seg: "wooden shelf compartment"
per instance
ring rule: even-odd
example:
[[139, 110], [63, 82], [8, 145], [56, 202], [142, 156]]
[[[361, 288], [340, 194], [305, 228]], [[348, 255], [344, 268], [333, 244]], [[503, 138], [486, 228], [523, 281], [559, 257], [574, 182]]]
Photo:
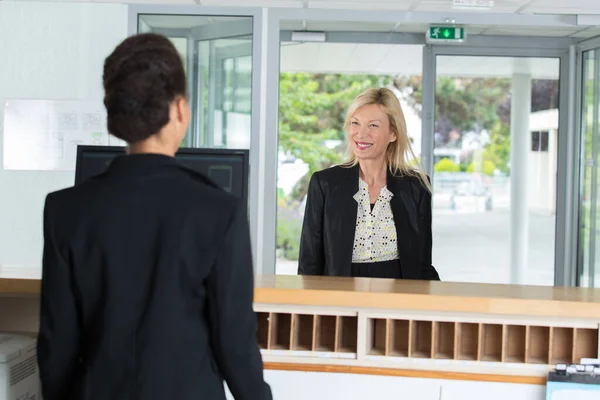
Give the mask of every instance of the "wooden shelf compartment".
[[367, 354], [372, 355], [384, 355], [388, 354], [387, 344], [388, 330], [388, 320], [376, 318], [368, 319], [367, 346]]
[[268, 348], [271, 350], [291, 350], [291, 338], [292, 314], [288, 313], [270, 313], [270, 327], [269, 344]]
[[526, 345], [526, 326], [518, 325], [505, 325], [504, 346], [504, 353], [503, 362], [512, 363], [525, 363]]
[[314, 315], [300, 314], [294, 314], [292, 317], [292, 329], [291, 346], [292, 350], [308, 351], [312, 351], [315, 334], [315, 321], [316, 317]]
[[574, 328], [558, 327], [552, 327], [550, 330], [550, 354], [549, 356], [551, 365], [562, 363], [570, 364], [573, 360]]
[[260, 349], [267, 349], [269, 341], [270, 317], [270, 313], [264, 312], [256, 312], [258, 326], [257, 331], [257, 341]]
[[480, 324], [476, 323], [458, 323], [456, 327], [456, 359], [461, 360], [470, 360], [474, 361], [478, 359], [478, 355], [480, 332]]
[[313, 350], [318, 351], [334, 352], [335, 348], [337, 316], [317, 315], [315, 319], [315, 337]]
[[337, 316], [336, 323], [336, 330], [335, 351], [343, 353], [357, 353], [358, 328], [358, 316]]
[[412, 321], [411, 328], [411, 341], [409, 351], [409, 357], [416, 358], [433, 358], [433, 348], [432, 344], [433, 334], [433, 321]]
[[455, 357], [456, 322], [434, 322], [433, 341], [433, 358], [438, 359], [454, 359]]
[[481, 339], [479, 360], [483, 361], [502, 362], [503, 326], [498, 324], [482, 324], [481, 331]]
[[410, 335], [412, 322], [408, 320], [390, 320], [388, 326], [389, 330], [388, 335], [389, 343], [388, 347], [390, 356], [399, 357], [408, 357], [411, 337]]
[[582, 358], [599, 358], [598, 349], [598, 329], [575, 328], [574, 332], [573, 347], [573, 363], [579, 363]]
[[550, 364], [550, 327], [538, 326], [527, 326], [526, 333], [527, 338], [526, 351], [526, 357], [525, 362], [531, 364]]

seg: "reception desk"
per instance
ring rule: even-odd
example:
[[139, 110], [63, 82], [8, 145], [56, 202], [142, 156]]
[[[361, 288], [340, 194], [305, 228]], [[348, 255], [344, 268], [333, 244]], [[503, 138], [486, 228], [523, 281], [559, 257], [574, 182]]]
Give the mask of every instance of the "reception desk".
[[[288, 276], [256, 276], [255, 304], [259, 325], [257, 340], [262, 352], [266, 370], [294, 372], [345, 373], [354, 376], [384, 376], [449, 381], [486, 382], [543, 387], [548, 372], [554, 364], [578, 362], [582, 358], [597, 358], [599, 348], [600, 290], [589, 289], [366, 279]], [[39, 281], [35, 279], [0, 279], [0, 331], [5, 330], [34, 333], [37, 328]]]
[[265, 362], [276, 364], [277, 368], [425, 377], [519, 383], [544, 384], [546, 375], [553, 364], [578, 362], [582, 358], [598, 358], [600, 313], [600, 290], [589, 289], [366, 279], [286, 276], [259, 276], [256, 280], [255, 305], [259, 321], [258, 342], [262, 349]]

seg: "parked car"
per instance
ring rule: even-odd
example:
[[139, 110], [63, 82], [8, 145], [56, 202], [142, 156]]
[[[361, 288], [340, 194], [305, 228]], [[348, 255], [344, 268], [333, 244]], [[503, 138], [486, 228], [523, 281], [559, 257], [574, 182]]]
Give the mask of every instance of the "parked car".
[[451, 209], [455, 210], [459, 210], [467, 208], [477, 211], [481, 211], [485, 210], [487, 212], [491, 211], [493, 206], [492, 194], [488, 186], [487, 186], [480, 180], [472, 180], [470, 181], [461, 183], [456, 186], [451, 197], [450, 202]]

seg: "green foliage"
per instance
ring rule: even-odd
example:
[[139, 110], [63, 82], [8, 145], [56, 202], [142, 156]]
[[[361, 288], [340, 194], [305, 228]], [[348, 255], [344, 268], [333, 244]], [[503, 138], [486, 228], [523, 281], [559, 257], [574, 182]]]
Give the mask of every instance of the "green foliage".
[[299, 239], [301, 234], [302, 220], [300, 219], [285, 215], [285, 212], [281, 213], [278, 213], [277, 230], [277, 234], [276, 238], [277, 242], [276, 248], [283, 253], [282, 256], [286, 259], [295, 261], [298, 260], [299, 254]]
[[[345, 157], [345, 149], [343, 144], [334, 148], [329, 148], [324, 143], [329, 140], [345, 141], [344, 122], [346, 110], [356, 96], [368, 88], [377, 87], [389, 84], [390, 78], [372, 75], [311, 74], [307, 73], [282, 73], [280, 77], [279, 134], [279, 146], [284, 151], [290, 153], [307, 163], [309, 167], [308, 176], [317, 171], [343, 161]], [[294, 189], [294, 198], [300, 200], [306, 192], [306, 185], [305, 180], [301, 180], [302, 188]]]
[[505, 173], [509, 173], [510, 150], [511, 142], [509, 126], [504, 124], [500, 121], [497, 121], [491, 132], [490, 139], [490, 144], [485, 148], [483, 158], [495, 164], [499, 170]]
[[434, 165], [434, 171], [437, 172], [458, 172], [460, 171], [460, 167], [450, 159], [448, 158], [444, 158], [440, 160]]
[[[510, 107], [504, 107], [509, 97], [512, 83], [510, 79], [498, 78], [475, 79], [471, 78], [437, 77], [436, 86], [436, 131], [445, 136], [452, 130], [457, 130], [461, 132], [487, 130], [491, 135], [491, 144], [486, 147], [486, 158], [504, 172], [509, 172], [508, 167], [510, 152], [510, 129], [508, 124]], [[422, 77], [399, 77], [394, 79], [394, 85], [400, 90], [407, 94], [406, 99], [411, 106], [417, 113], [421, 114], [422, 92]], [[460, 170], [465, 171], [469, 167], [461, 165]]]
[[485, 160], [481, 162], [474, 161], [468, 166], [466, 172], [472, 173], [475, 172], [480, 172], [486, 175], [491, 176], [493, 175], [496, 169], [496, 165], [491, 161], [487, 160]]

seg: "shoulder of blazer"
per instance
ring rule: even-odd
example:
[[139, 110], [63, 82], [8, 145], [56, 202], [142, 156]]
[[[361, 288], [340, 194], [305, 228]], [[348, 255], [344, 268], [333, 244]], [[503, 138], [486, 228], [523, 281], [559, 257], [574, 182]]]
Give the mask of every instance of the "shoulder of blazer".
[[[409, 175], [391, 175], [391, 172], [387, 178], [392, 180], [391, 185], [389, 182], [388, 185], [389, 189], [395, 194], [400, 191], [404, 192], [408, 192], [412, 194], [416, 201], [420, 200], [426, 195], [431, 195], [430, 191], [427, 188], [422, 182], [419, 176]], [[428, 180], [430, 181], [429, 175]]]
[[343, 179], [352, 176], [358, 172], [357, 167], [345, 167], [337, 165], [329, 168], [318, 171], [312, 174], [318, 177], [319, 181], [328, 183], [331, 182], [339, 182], [339, 179]]
[[196, 182], [202, 183], [223, 193], [228, 193], [218, 185], [215, 182], [205, 175], [192, 169], [183, 166], [177, 163], [177, 167]]

